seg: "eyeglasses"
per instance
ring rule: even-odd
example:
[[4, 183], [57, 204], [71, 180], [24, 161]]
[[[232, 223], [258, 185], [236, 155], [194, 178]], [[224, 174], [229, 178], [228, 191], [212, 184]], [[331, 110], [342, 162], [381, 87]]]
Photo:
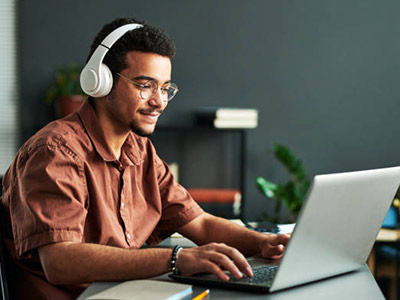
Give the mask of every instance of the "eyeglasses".
[[[142, 84], [134, 81], [130, 79], [119, 73], [116, 74], [127, 80], [131, 83], [138, 87], [140, 91], [140, 96], [143, 100], [147, 100], [151, 98], [151, 97], [155, 95], [159, 88], [159, 86], [157, 82], [153, 80], [149, 80], [146, 82]], [[176, 84], [174, 83], [169, 83], [165, 85], [160, 87], [162, 97], [163, 101], [168, 102], [173, 99], [179, 90]]]

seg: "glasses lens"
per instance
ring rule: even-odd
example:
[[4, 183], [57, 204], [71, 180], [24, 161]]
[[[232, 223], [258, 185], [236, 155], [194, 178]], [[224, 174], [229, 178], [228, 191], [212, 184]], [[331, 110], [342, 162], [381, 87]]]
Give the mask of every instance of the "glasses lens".
[[173, 100], [171, 99], [175, 96], [178, 91], [177, 85], [173, 83], [171, 83], [167, 93], [168, 101]]
[[[149, 81], [141, 85], [140, 90], [140, 92], [141, 98], [145, 100], [149, 99], [153, 96], [154, 96], [158, 89], [158, 84], [154, 81]], [[171, 83], [166, 87], [161, 87], [161, 95], [163, 99], [163, 101], [169, 101], [175, 96], [178, 91], [177, 85], [173, 83]]]
[[141, 85], [141, 97], [144, 99], [148, 99], [152, 97], [155, 93], [158, 87], [156, 83], [153, 81], [149, 81]]

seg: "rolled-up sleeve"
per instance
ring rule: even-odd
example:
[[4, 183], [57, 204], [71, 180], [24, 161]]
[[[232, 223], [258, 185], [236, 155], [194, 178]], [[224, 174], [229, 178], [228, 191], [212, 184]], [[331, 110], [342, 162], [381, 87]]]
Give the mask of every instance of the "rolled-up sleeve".
[[30, 250], [50, 243], [67, 241], [74, 242], [82, 241], [87, 209], [87, 191], [83, 163], [76, 154], [64, 145], [44, 143], [33, 147], [27, 151], [15, 161], [13, 169], [15, 181], [9, 192], [8, 200], [17, 255], [22, 256]]

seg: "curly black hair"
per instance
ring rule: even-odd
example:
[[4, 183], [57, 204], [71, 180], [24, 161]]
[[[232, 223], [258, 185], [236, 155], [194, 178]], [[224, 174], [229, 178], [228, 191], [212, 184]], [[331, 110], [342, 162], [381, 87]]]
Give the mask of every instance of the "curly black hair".
[[164, 31], [159, 28], [141, 21], [131, 18], [118, 18], [113, 21], [105, 25], [96, 36], [91, 46], [89, 55], [86, 61], [88, 61], [96, 49], [106, 36], [114, 30], [124, 25], [133, 23], [142, 24], [144, 27], [129, 31], [125, 34], [113, 45], [104, 58], [103, 63], [105, 63], [110, 69], [114, 79], [114, 87], [118, 77], [116, 74], [127, 67], [126, 58], [127, 52], [134, 51], [153, 53], [168, 57], [171, 59], [175, 56], [176, 50], [174, 43]]

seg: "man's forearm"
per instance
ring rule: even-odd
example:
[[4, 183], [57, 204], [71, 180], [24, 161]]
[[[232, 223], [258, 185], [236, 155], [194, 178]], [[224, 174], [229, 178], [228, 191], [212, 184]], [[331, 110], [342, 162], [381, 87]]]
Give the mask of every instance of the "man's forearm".
[[160, 248], [142, 249], [138, 249], [132, 250], [94, 244], [56, 243], [41, 247], [39, 250], [40, 259], [47, 278], [52, 284], [63, 284], [90, 283], [94, 281], [106, 281], [148, 278], [162, 274], [169, 271], [172, 250]]
[[218, 242], [227, 244], [237, 249], [247, 256], [253, 255], [261, 253], [262, 246], [266, 239], [267, 235], [256, 232], [235, 224], [228, 220], [207, 214], [203, 214], [188, 224], [188, 227], [184, 226], [180, 229], [181, 233], [191, 239], [198, 244], [206, 244], [212, 242]]

